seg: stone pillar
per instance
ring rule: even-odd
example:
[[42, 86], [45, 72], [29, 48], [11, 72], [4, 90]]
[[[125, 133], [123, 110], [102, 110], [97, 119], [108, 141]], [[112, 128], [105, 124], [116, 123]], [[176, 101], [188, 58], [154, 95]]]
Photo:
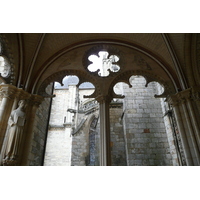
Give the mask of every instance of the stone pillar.
[[187, 165], [192, 166], [192, 165], [199, 166], [200, 164], [200, 147], [199, 149], [200, 139], [199, 135], [200, 131], [199, 126], [197, 121], [197, 117], [195, 114], [193, 106], [192, 93], [192, 89], [188, 89], [171, 96], [171, 97], [168, 98], [168, 101], [172, 106], [174, 110], [175, 116], [177, 121], [177, 125], [179, 130], [182, 143]]
[[20, 160], [20, 165], [25, 166], [29, 165], [29, 156], [31, 156], [30, 152], [31, 152], [33, 138], [34, 134], [33, 132], [34, 124], [35, 120], [36, 112], [39, 106], [42, 102], [44, 98], [42, 96], [36, 95], [31, 95], [30, 99], [28, 99], [28, 104], [26, 114], [27, 112], [27, 117], [26, 115], [27, 121], [24, 132], [24, 137], [22, 147], [22, 156]]
[[100, 125], [100, 166], [111, 166], [111, 157], [110, 138], [110, 122], [109, 109], [109, 105], [111, 101], [111, 98], [108, 96], [102, 96], [95, 99], [99, 102], [99, 107]]
[[14, 100], [14, 99], [17, 94], [18, 89], [14, 86], [10, 85], [0, 85], [0, 94], [2, 101], [1, 100], [0, 111], [0, 149], [1, 151], [2, 147], [6, 131], [8, 123], [8, 119], [10, 115], [12, 108]]
[[[196, 136], [199, 142], [198, 141], [199, 150], [200, 148], [200, 133], [199, 131], [200, 127], [199, 129], [200, 120], [200, 88], [199, 86], [197, 87], [193, 87], [191, 90], [193, 103], [193, 105], [191, 101], [188, 102], [188, 105], [190, 109], [191, 113], [192, 120], [195, 126], [194, 125]], [[196, 120], [196, 118], [199, 119], [199, 121]], [[194, 114], [197, 113], [196, 115]]]

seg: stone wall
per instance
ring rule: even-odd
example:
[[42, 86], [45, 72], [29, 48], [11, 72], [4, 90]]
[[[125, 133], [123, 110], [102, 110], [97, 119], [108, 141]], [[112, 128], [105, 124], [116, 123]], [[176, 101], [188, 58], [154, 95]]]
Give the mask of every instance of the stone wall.
[[126, 160], [125, 143], [124, 133], [123, 129], [123, 125], [121, 119], [121, 117], [123, 113], [123, 104], [121, 103], [111, 103], [110, 106], [110, 125], [111, 143], [111, 158], [112, 166], [126, 166], [127, 164]]
[[[81, 166], [86, 165], [86, 162], [89, 151], [88, 143], [89, 139], [88, 138], [89, 130], [87, 126], [82, 128], [78, 133], [73, 136], [72, 135], [74, 129], [75, 131], [77, 127], [81, 122], [84, 116], [83, 114], [71, 113], [66, 110], [71, 109], [78, 110], [77, 104], [79, 100], [79, 104], [80, 103], [88, 100], [83, 98], [83, 95], [88, 95], [93, 93], [94, 89], [88, 89], [86, 90], [82, 89], [78, 90], [76, 86], [69, 84], [67, 88], [60, 88], [54, 90], [55, 98], [53, 98], [52, 105], [48, 134], [46, 149], [44, 163], [45, 166], [66, 166], [73, 165], [71, 166], [77, 165]], [[73, 150], [71, 148], [73, 144]], [[79, 90], [79, 94], [77, 93]]]
[[[46, 140], [47, 131], [48, 127], [48, 120], [50, 105], [51, 99], [49, 98], [45, 98], [43, 102], [42, 102], [37, 110], [35, 119], [35, 123], [34, 127], [33, 132], [34, 133], [32, 142], [31, 151], [29, 155], [28, 162], [30, 166], [39, 166], [43, 165], [44, 155]], [[48, 87], [48, 91], [51, 92], [52, 88], [52, 84]]]
[[86, 116], [86, 120], [78, 132], [75, 133], [72, 138], [72, 146], [71, 161], [71, 165], [74, 166], [98, 165], [99, 165], [99, 129], [98, 110], [95, 110], [97, 111], [91, 113]]
[[76, 87], [71, 85], [70, 90], [62, 89], [55, 89], [54, 92], [55, 96], [52, 101], [51, 112], [48, 132], [46, 146], [44, 161], [44, 166], [67, 166], [71, 165], [71, 141], [72, 139], [71, 134], [71, 130], [73, 114], [68, 112], [67, 113], [67, 109], [72, 108], [74, 108], [75, 96]]
[[[168, 113], [169, 108], [167, 104], [164, 100], [163, 98], [160, 99], [162, 111], [164, 115], [163, 119], [164, 121], [166, 132], [168, 140], [169, 145], [170, 153], [172, 157], [172, 160], [173, 166], [179, 166], [179, 162], [177, 152], [175, 141], [175, 137], [173, 131], [174, 131], [171, 122], [172, 124], [172, 120], [170, 123], [170, 119], [169, 115], [166, 114], [167, 111]], [[158, 89], [159, 91], [159, 86], [157, 87]]]
[[70, 128], [54, 127], [56, 128], [51, 128], [51, 129], [48, 133], [48, 137], [46, 147], [45, 157], [44, 162], [44, 166], [70, 166], [71, 164], [71, 143], [72, 137], [70, 136], [71, 132], [71, 130]]
[[169, 147], [167, 136], [163, 119], [163, 115], [160, 102], [160, 99], [154, 98], [154, 94], [158, 94], [157, 93], [156, 85], [152, 83], [146, 89], [145, 84], [146, 80], [142, 77], [132, 77], [131, 82], [133, 88], [129, 88], [126, 84], [123, 91], [126, 97], [124, 100], [124, 107], [125, 113], [123, 119], [123, 123], [125, 126], [125, 135], [127, 143], [127, 161], [128, 165], [132, 166], [136, 165], [140, 166], [159, 165], [172, 165], [172, 160]]

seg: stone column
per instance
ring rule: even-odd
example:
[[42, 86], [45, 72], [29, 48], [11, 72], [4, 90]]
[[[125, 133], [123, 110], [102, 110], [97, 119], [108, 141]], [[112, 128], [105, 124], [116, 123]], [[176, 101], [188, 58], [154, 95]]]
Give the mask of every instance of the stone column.
[[2, 147], [6, 131], [8, 123], [8, 119], [10, 115], [12, 108], [14, 100], [14, 99], [17, 94], [18, 89], [14, 86], [10, 85], [0, 85], [0, 95], [2, 99], [0, 107], [0, 149], [1, 151]]
[[[195, 133], [198, 141], [198, 146], [200, 150], [200, 125], [199, 127], [200, 121], [200, 88], [199, 86], [197, 87], [193, 87], [191, 90], [191, 92], [193, 103], [190, 101], [188, 102], [188, 106], [190, 109], [191, 117], [194, 124]], [[199, 119], [199, 121], [195, 120], [198, 119]], [[196, 113], [198, 114], [195, 114]]]
[[191, 96], [191, 89], [188, 89], [173, 95], [169, 98], [168, 97], [168, 102], [173, 106], [178, 128], [180, 132], [180, 135], [183, 146], [184, 153], [186, 158], [186, 163], [191, 166], [194, 165], [200, 165], [200, 160], [199, 141], [199, 126], [197, 122], [197, 117], [194, 112], [193, 106], [193, 102]]
[[95, 99], [99, 102], [99, 107], [100, 125], [100, 166], [111, 166], [111, 157], [110, 138], [110, 122], [109, 109], [109, 105], [111, 101], [111, 98], [108, 96], [102, 96]]
[[42, 96], [36, 95], [31, 95], [30, 99], [28, 99], [27, 113], [27, 117], [26, 115], [27, 121], [24, 132], [24, 137], [22, 147], [22, 155], [20, 161], [20, 165], [25, 166], [29, 165], [29, 160], [30, 162], [32, 144], [34, 133], [33, 134], [34, 124], [35, 120], [36, 112], [39, 106], [42, 102], [44, 98]]

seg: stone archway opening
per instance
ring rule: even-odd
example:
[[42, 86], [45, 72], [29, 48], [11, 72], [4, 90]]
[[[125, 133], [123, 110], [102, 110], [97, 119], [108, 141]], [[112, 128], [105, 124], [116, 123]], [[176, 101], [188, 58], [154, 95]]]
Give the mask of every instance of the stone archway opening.
[[[79, 80], [78, 76], [73, 75], [69, 75], [64, 77], [62, 81], [62, 85], [56, 81], [54, 84], [53, 96], [54, 94], [55, 96], [52, 101], [52, 103], [47, 138], [45, 154], [44, 159], [44, 166], [62, 166], [81, 165], [85, 165], [85, 159], [88, 154], [88, 146], [85, 144], [88, 143], [88, 120], [93, 113], [94, 113], [98, 106], [97, 102], [92, 99], [84, 98], [84, 96], [89, 96], [96, 90], [93, 84], [89, 82], [84, 82], [79, 85]], [[48, 91], [45, 92], [48, 93]]]
[[[85, 107], [90, 106], [94, 106], [91, 112], [94, 112], [96, 101], [91, 98], [95, 98], [99, 103], [99, 116], [102, 116], [101, 121], [99, 126], [101, 138], [100, 139], [101, 152], [100, 153], [100, 165], [110, 165], [110, 147], [116, 156], [112, 156], [112, 161], [113, 165], [128, 165], [127, 157], [127, 153], [125, 153], [123, 164], [121, 163], [122, 149], [120, 153], [114, 150], [114, 146], [115, 142], [106, 137], [110, 135], [109, 108], [114, 108], [123, 109], [123, 103], [120, 106], [119, 95], [114, 94], [112, 89], [114, 84], [121, 81], [129, 82], [127, 80], [130, 78], [131, 74], [144, 74], [146, 81], [146, 85], [151, 85], [153, 80], [155, 80], [164, 85], [166, 91], [159, 93], [156, 92], [157, 97], [166, 97], [166, 95], [173, 93], [175, 89], [173, 85], [174, 81], [168, 70], [159, 61], [148, 54], [149, 53], [143, 54], [136, 49], [125, 46], [118, 46], [114, 44], [110, 45], [105, 45], [95, 46], [91, 45], [79, 47], [80, 48], [79, 55], [77, 49], [73, 49], [64, 56], [62, 61], [62, 56], [56, 58], [58, 63], [59, 58], [60, 60], [60, 65], [56, 65], [56, 61], [45, 67], [45, 73], [41, 74], [42, 80], [39, 80], [37, 84], [34, 84], [34, 90], [44, 97], [52, 97], [45, 90], [47, 83], [54, 81], [61, 81], [65, 74], [76, 75], [80, 78], [80, 83], [83, 83], [89, 80], [96, 86], [94, 93], [87, 94], [85, 90], [83, 93], [90, 98], [80, 106]], [[78, 108], [69, 108], [68, 114], [74, 114], [75, 125], [72, 129], [72, 134], [77, 136], [84, 132], [88, 134], [90, 125], [83, 114], [77, 112]], [[87, 165], [86, 162], [88, 155], [87, 151], [83, 155], [75, 158], [78, 161], [72, 165]], [[96, 66], [94, 69], [95, 62], [94, 57], [97, 61], [101, 58], [101, 67]], [[89, 149], [89, 134], [86, 141], [86, 149]], [[71, 141], [74, 147], [80, 145], [75, 141]], [[73, 59], [69, 62], [65, 62], [71, 55]], [[66, 68], [65, 63], [69, 63], [69, 68], [67, 71]], [[54, 68], [58, 70], [56, 73], [51, 73]], [[125, 143], [123, 149], [123, 151], [127, 152]], [[142, 129], [147, 131], [148, 131], [148, 127]], [[66, 118], [61, 119], [65, 122]], [[90, 109], [86, 112], [90, 113]], [[121, 129], [123, 133], [123, 125]], [[120, 138], [124, 138], [121, 134]], [[112, 103], [109, 102], [112, 98]], [[113, 127], [116, 128], [119, 124]], [[70, 155], [75, 155], [75, 152]], [[147, 165], [148, 163], [144, 163], [142, 164]], [[162, 163], [159, 165], [166, 165]], [[79, 69], [78, 65], [82, 68]], [[82, 86], [79, 83], [78, 86]]]
[[129, 80], [131, 87], [131, 89], [128, 84], [121, 82], [117, 83], [113, 88], [114, 92], [118, 95], [124, 95], [125, 99], [115, 99], [111, 102], [110, 111], [111, 141], [111, 149], [112, 165], [146, 166], [179, 165], [179, 161], [174, 137], [173, 128], [169, 121], [169, 118], [165, 114], [168, 109], [164, 98], [155, 98], [154, 95], [160, 95], [164, 92], [164, 88], [157, 82], [153, 81], [148, 84], [148, 88], [146, 84], [146, 79], [142, 76], [131, 76]]
[[[124, 99], [113, 98], [109, 106], [110, 120], [110, 132], [111, 140], [110, 144], [111, 150], [111, 158], [113, 166], [134, 166], [136, 165], [143, 166], [179, 165], [179, 163], [173, 136], [173, 131], [169, 122], [164, 115], [166, 111], [166, 103], [163, 98], [154, 98], [155, 94], [160, 95], [164, 92], [164, 88], [157, 82], [151, 81], [146, 88], [146, 79], [142, 76], [131, 76], [129, 81], [132, 86], [131, 89], [128, 84], [121, 82], [116, 84], [113, 89], [117, 95], [125, 95]], [[61, 165], [76, 166], [99, 165], [100, 126], [99, 117], [99, 103], [93, 98], [86, 99], [83, 95], [90, 96], [95, 90], [94, 84], [88, 82], [84, 82], [77, 87], [79, 80], [77, 76], [66, 76], [63, 80], [63, 87], [58, 83], [54, 83], [54, 93], [57, 97], [53, 99], [51, 116], [49, 124], [49, 130], [44, 161], [44, 165]]]

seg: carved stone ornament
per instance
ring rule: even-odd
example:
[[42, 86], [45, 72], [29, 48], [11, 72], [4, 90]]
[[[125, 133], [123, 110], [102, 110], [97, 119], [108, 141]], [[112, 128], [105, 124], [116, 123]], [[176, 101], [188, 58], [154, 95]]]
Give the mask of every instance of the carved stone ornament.
[[191, 96], [192, 94], [192, 99], [195, 101], [200, 101], [200, 87], [198, 86], [194, 87], [192, 87], [192, 93]]
[[1, 98], [15, 99], [15, 98], [19, 100], [26, 99], [28, 99], [30, 96], [31, 95], [23, 90], [23, 89], [15, 87], [15, 86], [7, 84], [2, 84], [4, 85], [0, 85], [0, 98], [3, 99]]
[[175, 106], [179, 105], [180, 104], [184, 103], [188, 100], [191, 99], [191, 91], [192, 91], [190, 87], [189, 89], [187, 89], [178, 93], [174, 95], [169, 96], [167, 99], [170, 105]]
[[8, 62], [6, 58], [5, 57], [0, 55], [0, 73], [3, 78], [8, 78], [10, 76], [11, 72], [11, 67]]
[[0, 97], [3, 98], [14, 99], [16, 97], [18, 90], [15, 86], [9, 85], [3, 84], [5, 85], [0, 85]]

